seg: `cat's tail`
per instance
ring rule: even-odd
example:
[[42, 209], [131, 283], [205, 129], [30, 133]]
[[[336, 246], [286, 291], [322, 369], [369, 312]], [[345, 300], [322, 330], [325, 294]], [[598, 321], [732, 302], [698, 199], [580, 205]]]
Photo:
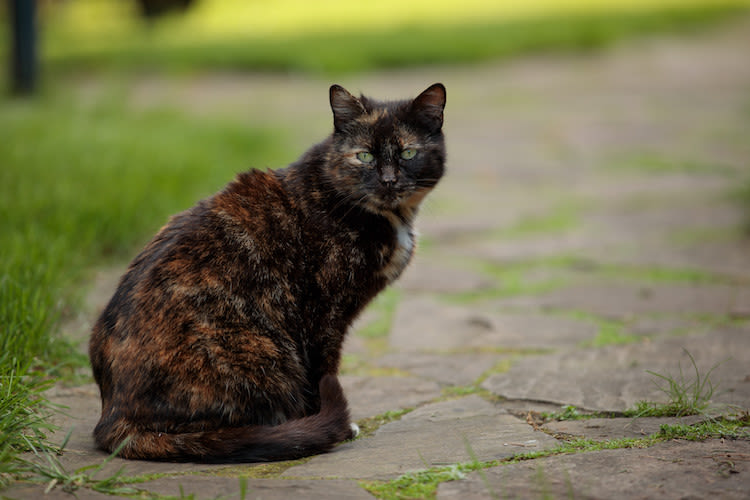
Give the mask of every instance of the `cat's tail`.
[[[121, 429], [120, 433], [98, 433], [99, 427], [95, 432], [96, 441], [102, 448], [113, 451], [124, 441], [118, 453], [120, 457], [133, 459], [212, 462], [252, 462], [296, 459], [329, 451], [338, 443], [356, 436], [357, 428], [351, 424], [347, 403], [342, 387], [335, 375], [325, 375], [320, 382], [321, 410], [316, 414], [298, 419], [290, 420], [275, 426], [249, 426], [179, 434]], [[118, 438], [112, 439], [113, 434], [119, 434]]]

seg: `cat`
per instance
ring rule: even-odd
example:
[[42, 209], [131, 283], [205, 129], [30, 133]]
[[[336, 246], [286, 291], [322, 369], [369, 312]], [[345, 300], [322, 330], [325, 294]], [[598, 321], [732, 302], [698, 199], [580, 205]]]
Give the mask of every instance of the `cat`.
[[125, 458], [174, 461], [243, 462], [294, 459], [331, 450], [337, 443], [355, 437], [346, 399], [337, 377], [345, 333], [356, 316], [384, 287], [396, 280], [412, 258], [415, 247], [414, 220], [424, 196], [434, 188], [444, 173], [445, 147], [442, 129], [446, 87], [437, 82], [412, 100], [381, 102], [362, 96], [356, 97], [337, 84], [329, 88], [334, 133], [285, 168], [272, 171], [251, 170], [240, 174], [219, 193], [172, 217], [131, 263], [94, 327], [88, 348], [94, 376], [101, 392], [102, 415], [93, 432], [97, 447]]

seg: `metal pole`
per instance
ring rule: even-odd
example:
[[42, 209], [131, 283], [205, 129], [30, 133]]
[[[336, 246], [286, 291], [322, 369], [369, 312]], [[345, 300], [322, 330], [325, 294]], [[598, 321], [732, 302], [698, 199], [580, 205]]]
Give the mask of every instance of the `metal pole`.
[[36, 0], [10, 0], [11, 44], [11, 90], [17, 94], [29, 94], [33, 92], [36, 86], [37, 72], [36, 27]]

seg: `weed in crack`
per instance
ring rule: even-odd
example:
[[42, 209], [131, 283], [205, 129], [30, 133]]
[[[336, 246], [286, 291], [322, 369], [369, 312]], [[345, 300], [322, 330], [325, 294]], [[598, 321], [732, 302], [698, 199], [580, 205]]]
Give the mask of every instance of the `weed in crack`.
[[357, 423], [360, 429], [360, 435], [355, 439], [359, 439], [371, 436], [383, 425], [398, 420], [406, 414], [412, 411], [415, 408], [405, 408], [401, 409], [388, 411], [378, 415], [358, 420]]
[[[659, 390], [665, 393], [670, 401], [666, 403], [657, 403], [645, 401], [639, 401], [633, 409], [626, 410], [625, 416], [632, 417], [647, 417], [682, 416], [702, 414], [708, 408], [715, 389], [710, 379], [710, 375], [723, 361], [716, 364], [704, 375], [700, 373], [694, 358], [687, 349], [683, 349], [689, 358], [695, 374], [694, 379], [688, 380], [682, 370], [681, 363], [678, 364], [680, 374], [677, 378], [647, 370], [647, 372], [655, 378], [653, 382]], [[665, 381], [666, 385], [660, 384], [658, 380]]]

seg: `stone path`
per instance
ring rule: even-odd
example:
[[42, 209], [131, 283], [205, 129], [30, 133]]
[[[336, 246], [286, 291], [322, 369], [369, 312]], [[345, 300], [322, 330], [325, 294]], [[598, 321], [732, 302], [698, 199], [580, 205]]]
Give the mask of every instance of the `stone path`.
[[[608, 443], [620, 438], [639, 439], [658, 432], [663, 423], [693, 425], [707, 418], [622, 418], [622, 412], [640, 401], [668, 403], [659, 374], [690, 384], [697, 371], [714, 385], [708, 415], [746, 415], [750, 406], [750, 238], [743, 231], [744, 216], [732, 193], [750, 172], [750, 69], [745, 48], [750, 46], [750, 23], [746, 20], [706, 35], [631, 43], [606, 52], [582, 56], [542, 57], [505, 64], [358, 75], [338, 83], [380, 97], [412, 95], [436, 80], [446, 83], [449, 95], [446, 122], [450, 172], [426, 206], [421, 219], [422, 245], [415, 261], [397, 287], [370, 309], [347, 341], [342, 379], [354, 414], [367, 432], [329, 454], [291, 463], [233, 466], [110, 461], [96, 477], [107, 477], [122, 467], [126, 476], [144, 476], [133, 487], [161, 495], [195, 494], [195, 498], [240, 498], [240, 477], [247, 477], [247, 498], [370, 498], [361, 481], [387, 481], [412, 472], [474, 461], [500, 461], [480, 472], [460, 473], [437, 488], [437, 498], [747, 498], [750, 487], [750, 440], [714, 439], [703, 441], [675, 440], [549, 456], [513, 463], [502, 461], [517, 454], [552, 449], [577, 436]], [[299, 151], [328, 131], [327, 81], [272, 77], [205, 75], [188, 80], [142, 79], [133, 84], [131, 98], [136, 106], [179, 105], [193, 113], [240, 114], [251, 124], [293, 127]], [[55, 389], [52, 399], [70, 406], [61, 435], [74, 428], [67, 450], [58, 460], [68, 470], [100, 462], [105, 455], [94, 450], [90, 433], [100, 410], [95, 386]], [[542, 422], [539, 411], [557, 411], [567, 405], [620, 417]], [[112, 273], [103, 273], [95, 286], [89, 316], [76, 326], [78, 333], [112, 288]], [[19, 499], [41, 494], [41, 486], [18, 485], [5, 494]], [[81, 499], [104, 496], [87, 488], [76, 492]], [[57, 487], [47, 497], [68, 498]]]

